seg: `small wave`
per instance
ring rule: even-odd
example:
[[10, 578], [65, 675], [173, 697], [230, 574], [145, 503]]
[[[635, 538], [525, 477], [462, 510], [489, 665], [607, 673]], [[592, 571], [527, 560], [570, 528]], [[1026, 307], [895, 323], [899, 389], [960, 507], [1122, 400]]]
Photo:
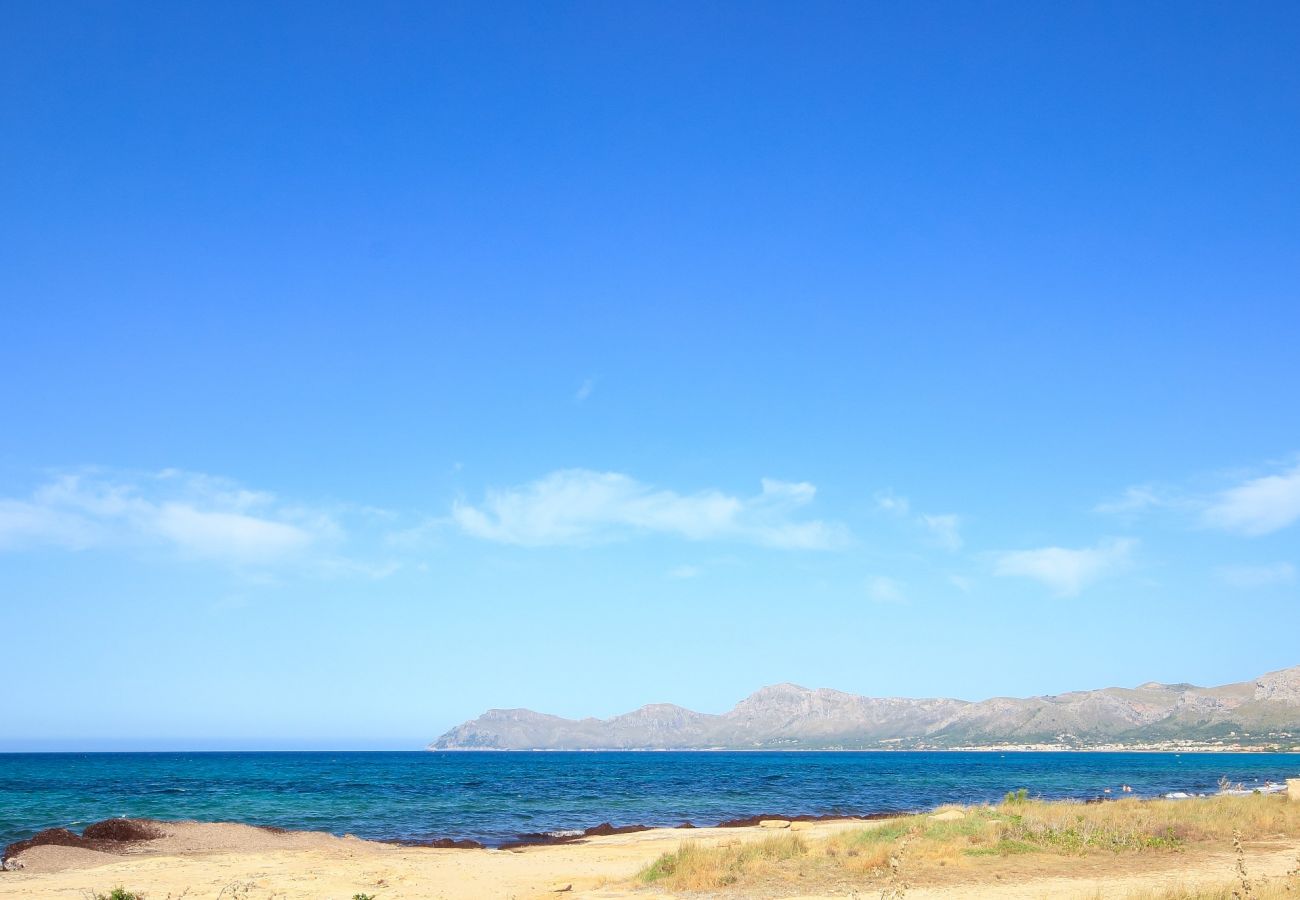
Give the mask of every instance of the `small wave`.
[[1239, 787], [1222, 789], [1219, 793], [1222, 796], [1249, 796], [1256, 793], [1263, 794], [1270, 794], [1286, 792], [1287, 788], [1285, 784], [1274, 782], [1267, 782], [1263, 785], [1251, 788]]

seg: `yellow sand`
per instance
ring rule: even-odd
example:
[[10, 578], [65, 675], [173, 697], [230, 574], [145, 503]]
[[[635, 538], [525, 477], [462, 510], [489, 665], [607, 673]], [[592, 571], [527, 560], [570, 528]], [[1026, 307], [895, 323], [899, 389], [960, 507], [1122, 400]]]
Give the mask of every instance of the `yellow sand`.
[[[762, 828], [674, 830], [665, 829], [586, 840], [580, 843], [509, 851], [412, 849], [311, 833], [276, 834], [242, 825], [170, 825], [167, 837], [125, 856], [56, 847], [36, 847], [19, 856], [24, 870], [0, 873], [0, 898], [84, 900], [88, 891], [105, 891], [118, 885], [147, 894], [148, 900], [347, 900], [360, 892], [382, 900], [488, 898], [663, 898], [669, 896], [629, 881], [639, 869], [686, 838], [704, 844], [761, 839], [774, 833]], [[915, 887], [907, 892], [908, 900], [954, 898], [1073, 898], [1124, 897], [1137, 890], [1222, 884], [1231, 875], [1232, 857], [1226, 853], [1128, 856], [1121, 866], [1117, 855], [1081, 860], [1069, 877], [1040, 877], [1024, 871], [1003, 879], [991, 868], [974, 882], [940, 887]], [[1248, 856], [1252, 875], [1279, 876], [1295, 864], [1296, 846], [1253, 849]], [[814, 839], [862, 823], [822, 822], [799, 826], [804, 835]], [[879, 888], [862, 887], [857, 895], [862, 900], [879, 897]], [[855, 896], [849, 888], [835, 894], [841, 898]]]

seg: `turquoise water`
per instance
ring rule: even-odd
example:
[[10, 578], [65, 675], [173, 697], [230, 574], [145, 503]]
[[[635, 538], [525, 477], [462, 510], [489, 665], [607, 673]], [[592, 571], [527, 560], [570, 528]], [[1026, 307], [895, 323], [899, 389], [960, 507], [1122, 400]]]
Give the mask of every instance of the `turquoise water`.
[[924, 809], [947, 802], [988, 802], [1019, 786], [1048, 798], [1094, 798], [1128, 783], [1138, 795], [1214, 792], [1222, 776], [1250, 787], [1300, 775], [1300, 754], [1008, 753], [843, 752], [829, 753], [311, 753], [245, 753], [0, 754], [0, 846], [53, 826], [79, 826], [114, 816], [244, 822], [392, 840], [472, 838], [493, 846], [528, 832], [579, 829], [606, 821], [616, 824], [676, 825], [687, 819], [699, 825], [758, 814], [861, 814]]

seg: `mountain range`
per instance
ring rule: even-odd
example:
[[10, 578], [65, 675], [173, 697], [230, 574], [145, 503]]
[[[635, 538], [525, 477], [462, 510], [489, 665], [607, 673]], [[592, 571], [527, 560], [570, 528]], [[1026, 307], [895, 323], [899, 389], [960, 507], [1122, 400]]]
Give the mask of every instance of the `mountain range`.
[[701, 713], [670, 704], [654, 704], [608, 719], [568, 719], [524, 709], [494, 709], [447, 732], [428, 745], [430, 750], [742, 749], [746, 750], [909, 749], [1045, 745], [1067, 748], [1193, 744], [1287, 748], [1300, 746], [1300, 670], [1299, 666], [1263, 675], [1253, 680], [1215, 687], [1149, 682], [1133, 688], [1110, 688], [1020, 699], [1001, 697], [975, 702], [952, 699], [872, 698], [824, 688], [810, 689], [787, 683], [761, 688], [722, 714]]

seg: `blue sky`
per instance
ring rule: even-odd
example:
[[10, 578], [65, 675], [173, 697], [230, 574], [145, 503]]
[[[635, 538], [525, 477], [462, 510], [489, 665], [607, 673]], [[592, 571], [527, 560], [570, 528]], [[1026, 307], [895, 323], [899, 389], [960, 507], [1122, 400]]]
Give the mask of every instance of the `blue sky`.
[[0, 749], [108, 747], [415, 747], [491, 705], [602, 717], [658, 700], [719, 712], [760, 685], [786, 680], [877, 695], [985, 697], [1161, 680], [1220, 683], [1299, 663], [1300, 589], [1300, 128], [1299, 9], [1293, 4], [315, 4], [14, 4], [0, 10], [0, 600], [8, 681]]

